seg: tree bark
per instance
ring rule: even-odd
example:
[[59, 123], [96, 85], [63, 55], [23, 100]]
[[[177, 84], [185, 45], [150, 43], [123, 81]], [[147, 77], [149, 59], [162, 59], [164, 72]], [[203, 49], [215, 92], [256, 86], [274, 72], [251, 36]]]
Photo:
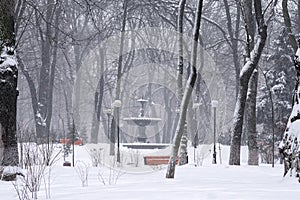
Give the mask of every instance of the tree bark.
[[168, 167], [166, 175], [166, 178], [174, 178], [175, 174], [176, 161], [179, 147], [182, 135], [183, 135], [184, 127], [186, 119], [187, 110], [190, 98], [196, 81], [197, 75], [196, 63], [197, 59], [197, 52], [198, 42], [200, 31], [200, 26], [202, 11], [203, 4], [203, 0], [199, 0], [198, 3], [197, 8], [194, 28], [193, 35], [192, 58], [191, 63], [191, 70], [184, 93], [181, 103], [180, 110], [179, 122], [177, 126], [176, 132], [172, 147], [170, 158], [168, 163]]
[[[59, 5], [54, 2], [54, 0], [47, 0], [47, 4], [48, 8], [46, 12], [45, 20], [46, 22], [46, 28], [43, 32], [42, 26], [39, 21], [36, 26], [39, 26], [39, 31], [41, 42], [41, 54], [41, 61], [42, 61], [40, 70], [39, 79], [39, 84], [37, 96], [38, 101], [37, 105], [32, 106], [37, 108], [35, 115], [37, 138], [37, 143], [44, 143], [49, 142], [50, 136], [50, 126], [52, 115], [52, 111], [53, 91], [55, 74], [56, 68], [57, 52], [58, 44], [57, 46], [58, 38], [58, 28], [60, 13], [60, 9]], [[52, 21], [56, 28], [53, 28]]]
[[233, 60], [235, 70], [236, 92], [236, 99], [238, 95], [239, 87], [238, 89], [239, 83], [240, 67], [238, 53], [238, 38], [239, 34], [240, 18], [240, 9], [238, 1], [236, 4], [237, 7], [237, 11], [235, 31], [233, 30], [232, 25], [232, 21], [230, 12], [230, 8], [227, 0], [223, 0], [226, 13], [227, 23], [227, 27], [229, 35], [231, 45]]
[[15, 20], [14, 15], [15, 1], [11, 0], [0, 0], [0, 52], [1, 56], [0, 61], [0, 134], [1, 138], [0, 143], [0, 151], [3, 153], [0, 156], [0, 166], [17, 166], [19, 162], [17, 141], [16, 126], [16, 122], [17, 100], [18, 92], [17, 88], [18, 72], [16, 55], [15, 48], [15, 32], [14, 28]]
[[[56, 27], [54, 32], [52, 45], [52, 49], [51, 53], [52, 57], [50, 68], [49, 79], [49, 91], [47, 97], [48, 102], [47, 105], [48, 105], [47, 112], [47, 117], [45, 121], [46, 121], [48, 131], [50, 131], [50, 126], [52, 117], [53, 105], [53, 96], [54, 84], [56, 69], [57, 60], [58, 48], [59, 33], [58, 29], [59, 25], [59, 21], [61, 13], [61, 8], [59, 5], [56, 9], [55, 13], [54, 26]], [[48, 144], [50, 139], [49, 137], [53, 138], [49, 134], [48, 139]]]
[[93, 119], [92, 123], [91, 142], [92, 143], [98, 143], [98, 139], [100, 122], [100, 117], [102, 106], [103, 97], [104, 93], [104, 48], [100, 47], [99, 52], [100, 56], [100, 78], [98, 82], [97, 88], [95, 94], [95, 100], [94, 104], [95, 104]]
[[267, 75], [268, 72], [264, 72], [263, 75], [265, 82], [266, 88], [268, 92], [269, 99], [270, 99], [271, 110], [271, 114], [272, 130], [273, 141], [272, 150], [273, 154], [272, 159], [272, 167], [274, 167], [274, 147], [275, 149], [274, 144], [275, 137], [274, 139], [275, 132], [275, 120], [274, 105], [272, 93], [268, 80]]
[[298, 0], [298, 3], [297, 12], [298, 10], [297, 15], [297, 23], [296, 23], [298, 28], [298, 32], [300, 32], [300, 0]]
[[298, 47], [297, 42], [295, 36], [292, 31], [291, 25], [291, 21], [287, 5], [288, 4], [288, 0], [282, 0], [282, 6], [284, 22], [285, 26], [288, 36], [290, 43], [295, 53], [297, 51]]
[[[179, 101], [180, 102], [182, 101], [183, 91], [182, 83], [183, 73], [183, 25], [183, 19], [186, 0], [182, 0], [179, 4], [178, 15], [178, 31], [179, 35], [178, 40], [178, 51], [179, 55], [178, 55], [177, 84], [178, 95]], [[187, 155], [187, 129], [185, 129], [183, 135], [181, 139], [180, 146], [179, 165], [183, 165], [188, 163]]]
[[[248, 165], [258, 165], [258, 150], [257, 143], [256, 120], [256, 105], [257, 89], [258, 75], [258, 71], [254, 70], [253, 74], [251, 75], [249, 88], [248, 89], [248, 93], [246, 101], [246, 110], [244, 115], [244, 119], [246, 123], [244, 125], [244, 131], [243, 135], [248, 138], [248, 149], [249, 153], [248, 158]], [[249, 56], [254, 47], [255, 27], [254, 15], [252, 13], [252, 5], [254, 1], [250, 0], [246, 3], [245, 1], [244, 12], [246, 27], [247, 40], [246, 51]]]
[[248, 145], [248, 149], [249, 153], [248, 158], [248, 164], [251, 165], [258, 165], [259, 157], [258, 147], [257, 142], [256, 119], [256, 103], [257, 91], [258, 75], [258, 71], [256, 70], [255, 69], [250, 79], [250, 83], [248, 91], [247, 100], [247, 127]]
[[[32, 78], [29, 74], [29, 73], [25, 67], [25, 66], [22, 59], [17, 54], [17, 58], [21, 71], [25, 77], [29, 87], [31, 99], [32, 105], [33, 113], [37, 113], [37, 112], [38, 106], [37, 108], [38, 102], [36, 88], [34, 82]], [[37, 122], [35, 120], [35, 122], [36, 124]], [[34, 119], [36, 120], [36, 117]]]
[[236, 103], [234, 115], [233, 119], [232, 134], [232, 139], [231, 143], [230, 152], [229, 165], [240, 165], [240, 157], [241, 137], [242, 133], [243, 121], [244, 114], [249, 80], [254, 70], [257, 66], [265, 44], [267, 36], [267, 26], [264, 22], [264, 19], [262, 13], [261, 4], [261, 0], [254, 0], [254, 5], [256, 18], [256, 22], [258, 26], [258, 36], [256, 44], [251, 52], [249, 57], [246, 59], [247, 61], [242, 70], [240, 76], [240, 86], [238, 98]]
[[[117, 72], [116, 87], [115, 96], [115, 100], [120, 100], [121, 86], [122, 65], [123, 59], [123, 53], [124, 43], [125, 31], [127, 16], [127, 10], [128, 0], [124, 0], [123, 3], [123, 15], [121, 27], [120, 47], [119, 52], [118, 63]], [[113, 110], [113, 119], [116, 120], [116, 124], [115, 128], [119, 128], [120, 109], [119, 107], [115, 107]], [[111, 128], [110, 147], [111, 145], [110, 150], [112, 150], [115, 143], [115, 136], [116, 130], [112, 128], [114, 128], [113, 124], [112, 124]], [[110, 155], [114, 155], [114, 152], [110, 151]]]
[[183, 78], [183, 61], [184, 63], [183, 56], [183, 19], [186, 0], [181, 0], [179, 4], [178, 17], [178, 53], [179, 53], [178, 57], [178, 61], [177, 78], [177, 84], [178, 96], [180, 102], [182, 100], [183, 92], [182, 80]]

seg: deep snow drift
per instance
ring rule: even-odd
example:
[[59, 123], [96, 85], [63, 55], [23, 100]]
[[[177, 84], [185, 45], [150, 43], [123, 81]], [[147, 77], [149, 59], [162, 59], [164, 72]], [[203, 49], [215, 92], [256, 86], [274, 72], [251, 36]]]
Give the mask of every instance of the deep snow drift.
[[[115, 171], [105, 166], [89, 168], [88, 181], [87, 186], [83, 187], [78, 174], [79, 170], [78, 167], [62, 167], [63, 160], [62, 158], [52, 167], [50, 188], [51, 199], [60, 200], [97, 200], [102, 199], [135, 200], [178, 199], [250, 199], [270, 199], [274, 200], [291, 199], [296, 199], [300, 194], [300, 185], [294, 177], [282, 177], [283, 171], [283, 165], [276, 164], [274, 169], [271, 165], [249, 166], [246, 165], [247, 159], [247, 147], [242, 147], [242, 153], [241, 166], [228, 166], [229, 150], [229, 146], [221, 146], [221, 159], [218, 144], [217, 165], [211, 165], [212, 157], [211, 146], [203, 146], [197, 149], [196, 161], [201, 165], [201, 158], [204, 158], [201, 166], [194, 167], [193, 148], [189, 148], [189, 160], [190, 164], [176, 168], [175, 179], [165, 179], [166, 166], [155, 167], [143, 166], [143, 163], [138, 163], [138, 167], [131, 162], [133, 158], [129, 158], [120, 171]], [[78, 165], [84, 163], [91, 166], [92, 164], [89, 153], [89, 149], [95, 148], [89, 145], [75, 147], [75, 159]], [[10, 200], [18, 199], [17, 195], [12, 182], [4, 182], [0, 181], [0, 188], [1, 199]], [[40, 191], [38, 193], [38, 199], [46, 199], [45, 184], [42, 182]], [[121, 153], [131, 152], [131, 156], [138, 155], [142, 157], [144, 152], [136, 152], [132, 154], [132, 150], [125, 150], [123, 147]], [[71, 155], [66, 159], [71, 161]], [[161, 151], [162, 155], [168, 150]]]

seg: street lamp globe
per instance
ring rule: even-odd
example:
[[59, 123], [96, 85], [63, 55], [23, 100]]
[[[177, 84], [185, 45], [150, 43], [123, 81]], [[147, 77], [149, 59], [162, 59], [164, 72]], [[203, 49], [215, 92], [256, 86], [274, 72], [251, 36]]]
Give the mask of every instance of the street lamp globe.
[[115, 100], [113, 103], [113, 107], [120, 108], [122, 104], [121, 100]]
[[215, 108], [218, 106], [218, 101], [216, 100], [212, 100], [211, 104], [212, 102], [212, 107]]

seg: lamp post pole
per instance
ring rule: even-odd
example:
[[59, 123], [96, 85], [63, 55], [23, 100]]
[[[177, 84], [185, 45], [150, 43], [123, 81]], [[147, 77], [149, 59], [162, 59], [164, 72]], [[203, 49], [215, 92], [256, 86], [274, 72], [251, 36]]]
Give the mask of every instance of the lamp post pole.
[[119, 122], [119, 118], [118, 118], [117, 133], [117, 162], [120, 163], [120, 133]]
[[213, 99], [212, 104], [214, 119], [213, 132], [214, 136], [213, 143], [214, 141], [213, 152], [213, 159], [212, 164], [217, 164], [216, 157], [216, 110], [218, 103], [218, 101], [214, 100]]
[[114, 108], [115, 106], [116, 112], [116, 116], [117, 114], [115, 121], [116, 119], [117, 125], [117, 163], [120, 163], [120, 127], [119, 129], [120, 123], [120, 110], [121, 104], [122, 104], [120, 100], [115, 100], [113, 104]]
[[109, 107], [106, 111], [107, 116], [108, 120], [107, 125], [107, 136], [109, 141], [110, 137], [110, 130], [109, 132], [110, 128], [110, 124], [109, 126], [110, 122], [110, 118], [112, 111]]
[[72, 127], [73, 125], [72, 130], [72, 166], [75, 167], [75, 147], [74, 143], [75, 139], [75, 133], [76, 129], [74, 119], [73, 118], [73, 123]]

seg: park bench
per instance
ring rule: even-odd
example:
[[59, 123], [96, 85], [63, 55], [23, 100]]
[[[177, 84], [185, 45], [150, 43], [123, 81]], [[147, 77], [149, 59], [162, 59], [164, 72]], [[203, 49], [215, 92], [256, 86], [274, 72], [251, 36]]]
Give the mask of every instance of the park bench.
[[[147, 165], [159, 165], [168, 164], [170, 156], [144, 156], [144, 164]], [[178, 158], [176, 161], [176, 164], [178, 164]]]

